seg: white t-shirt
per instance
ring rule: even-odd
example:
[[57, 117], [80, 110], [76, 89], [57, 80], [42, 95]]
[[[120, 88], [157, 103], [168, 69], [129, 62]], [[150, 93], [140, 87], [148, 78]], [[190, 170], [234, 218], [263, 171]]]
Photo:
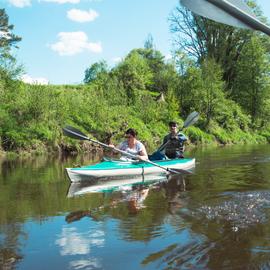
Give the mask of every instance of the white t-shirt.
[[129, 153], [130, 154], [135, 155], [139, 155], [140, 152], [144, 150], [144, 146], [141, 142], [137, 140], [134, 147], [133, 148], [129, 148], [128, 143], [128, 141], [125, 141], [120, 144], [118, 148], [123, 151], [125, 151]]

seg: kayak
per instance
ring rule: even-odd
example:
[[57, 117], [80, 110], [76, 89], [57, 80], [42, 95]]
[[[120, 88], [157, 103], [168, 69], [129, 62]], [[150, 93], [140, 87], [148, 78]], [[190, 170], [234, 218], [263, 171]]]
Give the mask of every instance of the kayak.
[[[67, 173], [69, 178], [71, 182], [91, 181], [95, 181], [95, 179], [100, 178], [116, 177], [117, 178], [121, 177], [141, 175], [158, 174], [164, 174], [169, 173], [169, 169], [176, 170], [187, 170], [191, 169], [195, 167], [195, 159], [185, 158], [181, 159], [164, 160], [155, 161], [156, 166], [146, 162], [114, 160], [105, 160], [97, 164], [74, 168], [66, 168]], [[159, 166], [164, 168], [157, 167]], [[168, 169], [168, 171], [165, 170]]]

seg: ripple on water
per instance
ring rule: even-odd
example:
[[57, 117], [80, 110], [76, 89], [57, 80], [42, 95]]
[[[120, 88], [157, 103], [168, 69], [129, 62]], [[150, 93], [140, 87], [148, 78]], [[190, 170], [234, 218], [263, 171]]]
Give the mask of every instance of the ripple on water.
[[258, 224], [265, 223], [270, 220], [266, 210], [270, 208], [270, 191], [255, 191], [251, 192], [235, 193], [230, 193], [230, 197], [228, 199], [228, 194], [222, 194], [225, 195], [225, 200], [218, 204], [210, 204], [200, 207], [197, 211], [193, 211], [192, 215], [204, 215], [207, 219], [220, 221], [224, 220], [229, 221], [232, 225], [232, 230], [236, 231], [240, 228], [246, 228], [253, 225]]
[[173, 251], [170, 255], [165, 258], [165, 260], [168, 264], [170, 266], [174, 269], [208, 269], [207, 267], [209, 259], [209, 252], [214, 246], [214, 244], [210, 244], [206, 242], [196, 241], [198, 242], [192, 242], [186, 245], [180, 246]]
[[141, 262], [144, 267], [150, 263], [155, 263], [157, 269], [180, 269], [184, 270], [189, 269], [208, 269], [209, 258], [209, 254], [210, 250], [214, 248], [215, 243], [209, 243], [205, 237], [199, 237], [189, 233], [192, 233], [188, 230], [184, 230], [182, 236], [188, 236], [188, 238], [184, 237], [181, 242], [173, 244], [155, 252], [150, 254]]

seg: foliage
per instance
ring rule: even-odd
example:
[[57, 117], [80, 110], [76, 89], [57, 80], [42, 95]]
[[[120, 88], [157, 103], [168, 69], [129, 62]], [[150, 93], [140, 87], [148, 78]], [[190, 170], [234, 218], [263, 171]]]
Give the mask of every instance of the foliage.
[[128, 98], [133, 102], [136, 94], [134, 93], [138, 90], [146, 90], [148, 86], [150, 86], [153, 82], [153, 74], [145, 58], [144, 58], [136, 51], [131, 51], [125, 59], [114, 69], [113, 73], [123, 85], [126, 90]]
[[270, 96], [269, 91], [270, 90], [269, 83], [269, 62], [262, 44], [259, 38], [255, 36], [253, 36], [248, 44], [243, 47], [243, 51], [236, 66], [237, 72], [235, 82], [233, 86], [231, 95], [233, 99], [241, 105], [245, 111], [247, 113], [251, 116], [251, 120], [253, 124], [253, 128], [257, 127], [261, 127], [266, 124], [266, 120], [264, 116], [269, 114], [269, 107], [266, 106], [266, 104], [269, 100]]
[[105, 61], [101, 61], [96, 63], [95, 63], [85, 70], [84, 84], [85, 83], [89, 83], [95, 80], [98, 76], [102, 76], [103, 74], [107, 73], [108, 67], [107, 68], [107, 63]]
[[[116, 144], [120, 142], [127, 127], [133, 127], [138, 131], [139, 139], [145, 143], [149, 152], [160, 144], [164, 135], [168, 132], [167, 121], [174, 120], [181, 125], [186, 117], [195, 110], [201, 114], [197, 125], [184, 130], [192, 143], [206, 144], [217, 143], [225, 144], [238, 143], [253, 143], [270, 141], [270, 93], [268, 75], [270, 71], [269, 56], [270, 42], [260, 35], [207, 21], [184, 12], [181, 17], [187, 19], [185, 32], [191, 35], [185, 42], [191, 42], [188, 52], [184, 54], [180, 42], [176, 48], [174, 58], [167, 62], [159, 50], [154, 49], [153, 38], [149, 36], [144, 47], [131, 50], [127, 56], [113, 68], [109, 69], [104, 61], [95, 63], [85, 70], [84, 85], [30, 85], [17, 80], [20, 68], [14, 63], [8, 67], [0, 64], [0, 149], [6, 151], [72, 151], [93, 150], [90, 145], [63, 136], [62, 129], [65, 125], [71, 125], [80, 129], [88, 135], [106, 143], [112, 142]], [[0, 35], [0, 52], [10, 52], [10, 48], [21, 39], [12, 34], [13, 42], [3, 44]], [[8, 26], [8, 21], [4, 11], [0, 10], [0, 24]], [[189, 56], [192, 52], [196, 54], [197, 60]], [[176, 14], [175, 23], [177, 23], [180, 15]], [[175, 33], [182, 30], [174, 28]]]
[[[184, 51], [199, 63], [200, 63], [207, 58], [212, 58], [222, 67], [223, 73], [223, 78], [226, 82], [229, 88], [232, 86], [236, 71], [235, 65], [238, 61], [239, 57], [242, 52], [243, 46], [249, 42], [253, 32], [219, 23], [212, 21], [200, 16], [195, 15], [180, 5], [171, 13], [169, 20], [170, 20], [170, 29], [173, 34], [175, 47]], [[261, 12], [254, 1], [248, 1], [248, 4], [252, 10], [256, 13], [259, 18], [261, 18]]]
[[9, 23], [9, 18], [5, 10], [6, 9], [0, 9], [0, 76], [1, 78], [7, 76], [7, 75], [14, 78], [22, 72], [22, 66], [16, 66], [16, 60], [14, 56], [12, 54], [12, 49], [14, 48], [18, 48], [17, 43], [21, 41], [21, 37], [18, 36], [13, 33], [14, 25], [10, 24]]

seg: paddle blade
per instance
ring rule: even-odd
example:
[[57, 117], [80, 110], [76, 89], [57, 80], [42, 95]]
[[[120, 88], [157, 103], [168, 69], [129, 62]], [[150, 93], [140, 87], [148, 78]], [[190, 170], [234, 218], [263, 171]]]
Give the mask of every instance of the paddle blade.
[[195, 111], [191, 113], [187, 118], [184, 123], [183, 128], [185, 128], [189, 127], [189, 126], [194, 124], [199, 118], [199, 113]]
[[70, 126], [67, 126], [63, 128], [63, 131], [64, 135], [68, 136], [68, 137], [81, 140], [89, 140], [89, 138], [83, 133], [79, 130], [75, 128]]
[[252, 12], [247, 5], [240, 0], [180, 0], [183, 6], [184, 6], [193, 12], [199, 15], [218, 22], [236, 27], [248, 29], [252, 29], [261, 31], [269, 35], [270, 35], [270, 28], [258, 20], [253, 12]]

